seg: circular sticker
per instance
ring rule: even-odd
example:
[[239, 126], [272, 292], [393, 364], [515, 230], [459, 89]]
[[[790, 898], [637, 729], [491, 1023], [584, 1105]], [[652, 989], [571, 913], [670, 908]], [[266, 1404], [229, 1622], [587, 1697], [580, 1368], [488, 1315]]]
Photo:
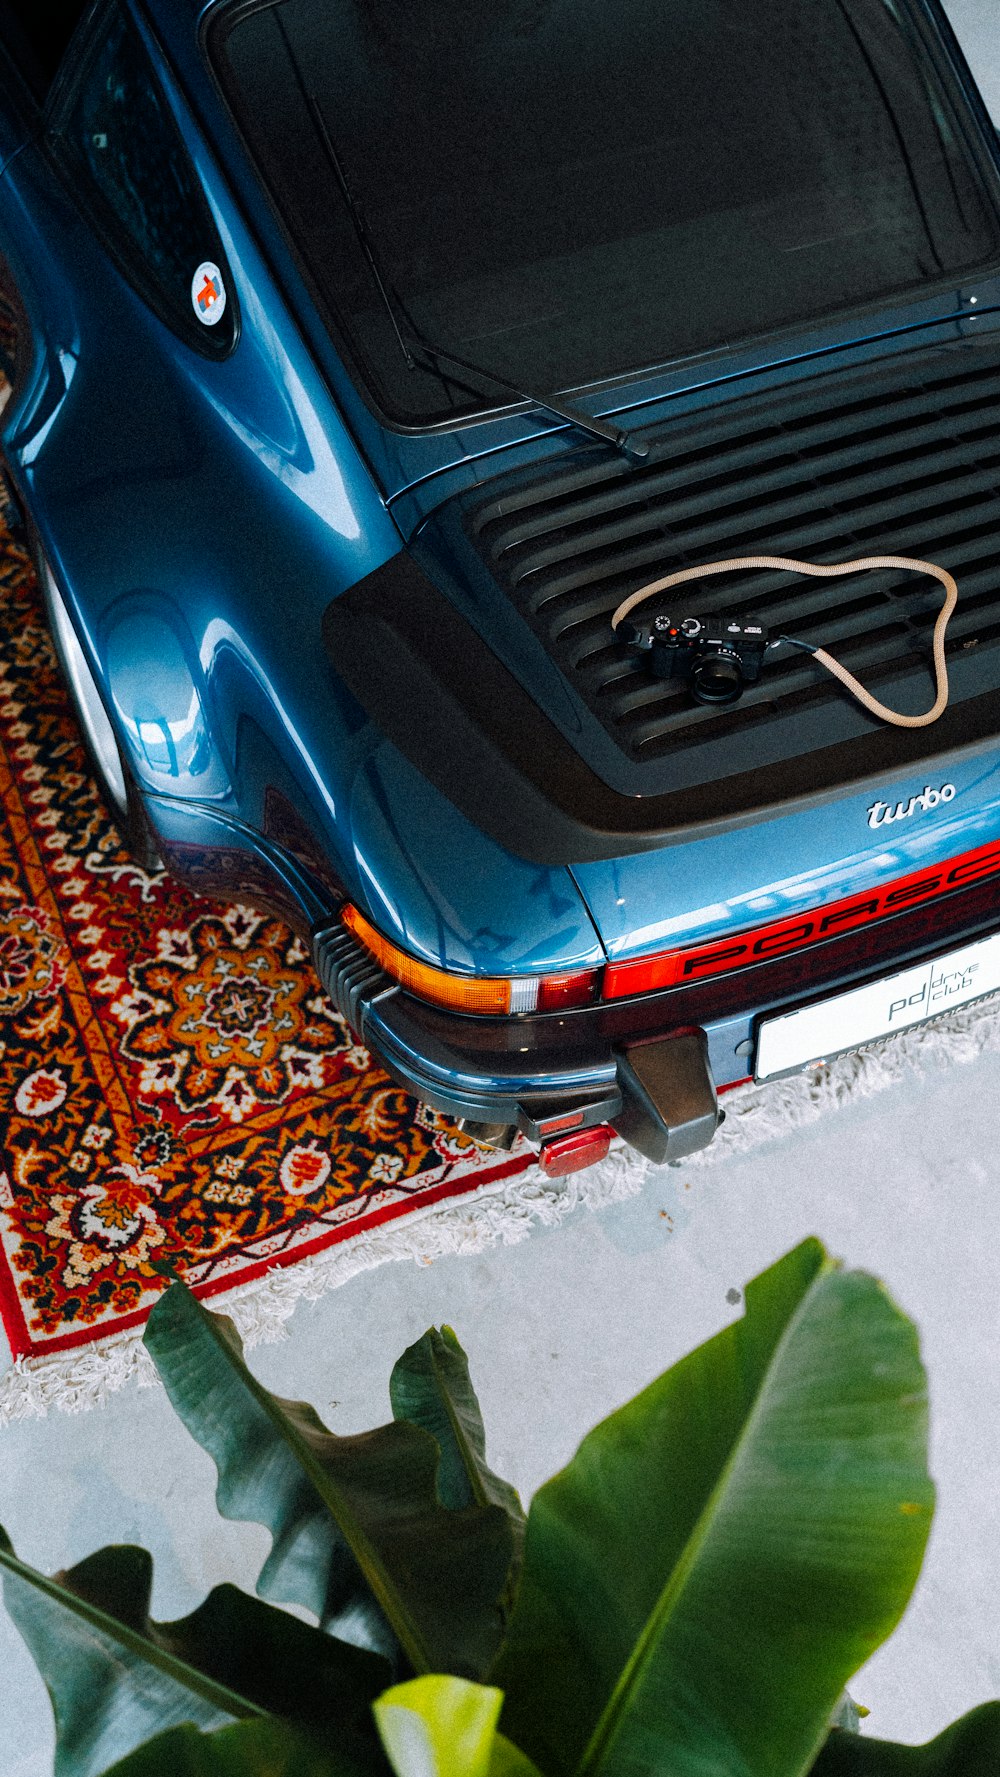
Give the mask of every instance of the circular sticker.
[[226, 293], [220, 269], [212, 262], [201, 262], [194, 274], [191, 285], [191, 297], [194, 310], [199, 320], [206, 326], [214, 326], [221, 318], [226, 308]]

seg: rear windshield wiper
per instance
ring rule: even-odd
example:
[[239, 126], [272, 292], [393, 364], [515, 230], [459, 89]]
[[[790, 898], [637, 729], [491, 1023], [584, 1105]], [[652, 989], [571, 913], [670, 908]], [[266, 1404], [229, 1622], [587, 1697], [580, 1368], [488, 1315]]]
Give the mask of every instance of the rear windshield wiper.
[[447, 367], [492, 383], [501, 390], [614, 446], [632, 461], [643, 461], [648, 455], [648, 445], [632, 439], [629, 434], [607, 421], [589, 415], [550, 396], [542, 397], [524, 390], [495, 371], [454, 354], [426, 339], [407, 313], [402, 300], [384, 272], [359, 203], [351, 189], [321, 109], [314, 93], [306, 91], [307, 102], [322, 146], [343, 197], [359, 243], [409, 369], [416, 369], [419, 363], [445, 381], [459, 380], [444, 375]]
[[538, 409], [566, 421], [589, 434], [610, 443], [630, 460], [640, 462], [648, 456], [648, 446], [631, 438], [628, 433], [606, 421], [593, 417], [549, 396], [541, 397], [523, 390], [493, 370], [462, 358], [426, 340], [411, 323], [412, 344], [424, 357], [432, 360], [432, 366], [441, 376], [439, 365], [461, 370], [493, 383], [499, 388]]

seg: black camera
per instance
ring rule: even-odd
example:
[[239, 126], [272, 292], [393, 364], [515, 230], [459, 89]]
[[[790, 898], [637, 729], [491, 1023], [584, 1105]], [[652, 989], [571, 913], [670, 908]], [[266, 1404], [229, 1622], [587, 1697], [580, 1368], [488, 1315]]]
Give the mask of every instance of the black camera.
[[687, 616], [679, 619], [661, 615], [645, 622], [622, 621], [617, 634], [628, 647], [645, 656], [653, 675], [662, 679], [678, 677], [688, 679], [694, 697], [702, 703], [723, 705], [737, 701], [745, 685], [757, 681], [769, 643], [768, 630], [760, 624], [730, 615]]

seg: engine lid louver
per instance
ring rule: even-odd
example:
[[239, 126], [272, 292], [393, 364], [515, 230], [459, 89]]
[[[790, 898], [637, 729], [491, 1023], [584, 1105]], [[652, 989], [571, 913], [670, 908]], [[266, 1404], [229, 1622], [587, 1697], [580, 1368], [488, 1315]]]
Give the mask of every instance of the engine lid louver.
[[[810, 657], [789, 650], [769, 659], [759, 682], [728, 709], [698, 705], [680, 681], [655, 681], [615, 639], [609, 620], [619, 602], [642, 583], [682, 567], [752, 552], [796, 556], [825, 564], [869, 554], [899, 554], [933, 560], [955, 574], [961, 596], [947, 636], [953, 704], [993, 689], [1000, 680], [1000, 346], [995, 335], [898, 355], [887, 369], [813, 378], [792, 392], [732, 400], [696, 422], [687, 416], [650, 438], [650, 457], [638, 468], [596, 454], [580, 468], [492, 483], [489, 498], [465, 502], [465, 534], [573, 689], [636, 773], [635, 789], [689, 788], [867, 735], [877, 726]], [[734, 610], [830, 650], [879, 697], [904, 711], [919, 712], [934, 700], [930, 639], [942, 595], [938, 584], [905, 571], [881, 571], [830, 583], [759, 571], [721, 576], [684, 588], [683, 610]], [[666, 595], [644, 609], [678, 611]], [[933, 729], [927, 730], [926, 753], [936, 751]]]

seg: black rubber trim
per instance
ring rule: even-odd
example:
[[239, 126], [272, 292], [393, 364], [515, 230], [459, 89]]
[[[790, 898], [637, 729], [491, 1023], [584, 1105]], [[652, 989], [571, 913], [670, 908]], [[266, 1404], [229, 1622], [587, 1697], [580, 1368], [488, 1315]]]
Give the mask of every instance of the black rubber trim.
[[988, 745], [997, 733], [998, 704], [994, 693], [951, 706], [934, 727], [933, 751], [926, 751], [928, 731], [887, 728], [779, 765], [765, 775], [753, 770], [713, 785], [657, 796], [624, 796], [596, 775], [477, 633], [404, 550], [335, 599], [324, 612], [323, 637], [331, 666], [381, 731], [469, 820], [509, 851], [537, 864], [556, 866], [617, 857], [747, 824], [902, 774], [962, 748]]

